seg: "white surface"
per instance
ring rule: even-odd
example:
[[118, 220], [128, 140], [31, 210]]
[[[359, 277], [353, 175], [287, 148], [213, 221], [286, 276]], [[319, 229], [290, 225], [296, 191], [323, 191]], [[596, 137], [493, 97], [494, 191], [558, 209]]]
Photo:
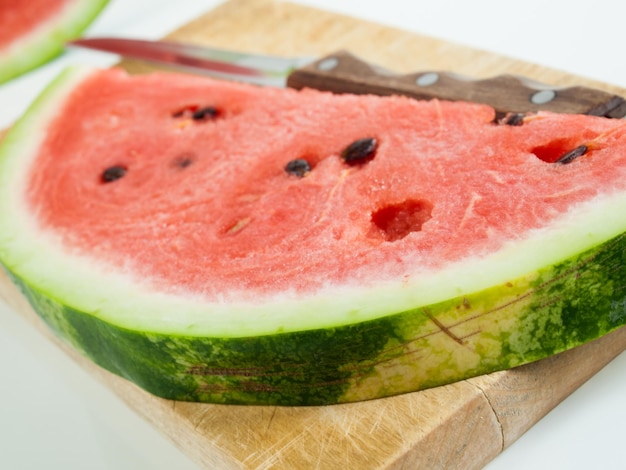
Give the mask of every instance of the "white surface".
[[[138, 417], [110, 392], [86, 373], [4, 304], [0, 302], [0, 468], [9, 470], [44, 469], [184, 470], [197, 468], [181, 452]], [[443, 0], [410, 3], [405, 0], [319, 0], [302, 2], [492, 51], [626, 87], [626, 66], [621, 49], [624, 43], [620, 19], [626, 12], [626, 5], [612, 0], [580, 1], [539, 1], [509, 2], [480, 0], [471, 2]], [[622, 354], [547, 416], [488, 466], [488, 470], [543, 469], [617, 469], [626, 467], [623, 457], [623, 436], [626, 425], [626, 354]], [[156, 38], [217, 4], [217, 0], [114, 0], [89, 31], [91, 35], [117, 34], [138, 37]], [[47, 82], [69, 63], [109, 64], [115, 61], [115, 56], [73, 51], [37, 71], [0, 87], [0, 128], [10, 125]]]

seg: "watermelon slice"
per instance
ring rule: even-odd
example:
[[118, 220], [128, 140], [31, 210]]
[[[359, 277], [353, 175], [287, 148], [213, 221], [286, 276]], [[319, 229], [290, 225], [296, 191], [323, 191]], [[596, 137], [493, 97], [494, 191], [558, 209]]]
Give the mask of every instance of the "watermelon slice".
[[119, 70], [70, 69], [57, 79], [9, 133], [0, 151], [0, 261], [51, 330], [96, 363], [161, 397], [216, 403], [314, 405], [363, 400], [422, 389], [534, 361], [587, 342], [623, 325], [626, 321], [626, 130], [623, 120], [543, 113], [497, 123], [490, 107], [471, 103], [421, 102], [402, 97], [335, 95], [309, 90], [268, 89], [176, 74], [153, 74], [132, 77]]
[[97, 16], [106, 5], [109, 0], [1, 0], [0, 5], [0, 83], [5, 82], [39, 66], [61, 53], [67, 41], [80, 35]]

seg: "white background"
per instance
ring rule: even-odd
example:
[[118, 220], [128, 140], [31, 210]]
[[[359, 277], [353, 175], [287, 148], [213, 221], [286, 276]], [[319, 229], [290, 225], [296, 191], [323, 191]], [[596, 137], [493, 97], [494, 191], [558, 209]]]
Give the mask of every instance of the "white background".
[[[104, 387], [84, 372], [24, 320], [0, 301], [0, 468], [8, 470], [35, 469], [67, 470], [196, 469], [195, 465]], [[577, 1], [526, 0], [521, 2], [478, 0], [471, 2], [444, 0], [410, 3], [404, 0], [312, 0], [300, 2], [492, 51], [621, 86], [626, 88], [626, 63], [624, 59], [622, 25], [626, 6], [613, 0]], [[488, 466], [488, 470], [543, 469], [626, 469], [623, 450], [626, 431], [626, 354], [622, 354], [541, 421]], [[112, 0], [108, 8], [90, 29], [88, 35], [123, 35], [148, 38], [157, 38], [217, 4], [218, 0]], [[117, 58], [100, 54], [73, 51], [38, 70], [0, 87], [0, 129], [9, 126], [47, 82], [69, 63], [112, 64]]]

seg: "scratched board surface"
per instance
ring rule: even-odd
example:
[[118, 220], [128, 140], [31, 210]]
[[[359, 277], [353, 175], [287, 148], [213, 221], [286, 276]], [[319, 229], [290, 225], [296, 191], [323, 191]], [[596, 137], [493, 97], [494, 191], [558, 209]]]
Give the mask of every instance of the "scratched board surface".
[[[626, 348], [626, 329], [622, 329], [584, 346], [533, 364], [429, 390], [368, 402], [322, 407], [255, 407], [178, 403], [153, 397], [126, 381], [104, 371], [59, 343], [71, 358], [97, 377], [133, 409], [166, 435], [202, 466], [209, 469], [332, 468], [384, 469], [391, 468], [480, 468], [496, 456], [575, 389]], [[256, 52], [290, 55], [318, 56], [346, 48], [364, 59], [398, 72], [412, 72], [418, 70], [449, 70], [475, 77], [486, 77], [504, 73], [513, 73], [556, 85], [587, 85], [624, 95], [626, 91], [527, 63], [383, 26], [283, 2], [268, 0], [231, 0], [173, 33], [170, 38], [196, 43]], [[0, 277], [0, 297], [50, 337], [26, 302], [5, 277]], [[122, 65], [134, 74], [153, 69], [139, 62], [125, 61]]]

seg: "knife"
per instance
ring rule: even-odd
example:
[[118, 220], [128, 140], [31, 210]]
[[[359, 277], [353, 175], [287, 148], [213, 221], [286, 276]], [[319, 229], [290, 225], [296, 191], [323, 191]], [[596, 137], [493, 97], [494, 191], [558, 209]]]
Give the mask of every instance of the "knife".
[[78, 39], [70, 42], [69, 46], [87, 48], [117, 54], [122, 56], [176, 67], [197, 73], [204, 73], [221, 78], [237, 80], [268, 86], [286, 86], [297, 89], [308, 87], [337, 93], [373, 94], [382, 95], [400, 94], [419, 99], [439, 99], [455, 101], [469, 101], [491, 105], [495, 109], [498, 119], [510, 114], [548, 110], [554, 112], [594, 115], [620, 119], [626, 115], [626, 102], [622, 97], [600, 90], [583, 86], [555, 87], [512, 75], [504, 75], [483, 79], [472, 79], [445, 71], [429, 71], [400, 75], [366, 62], [346, 51], [340, 51], [318, 59], [302, 57], [282, 57], [238, 52], [168, 41], [154, 41], [108, 37]]

